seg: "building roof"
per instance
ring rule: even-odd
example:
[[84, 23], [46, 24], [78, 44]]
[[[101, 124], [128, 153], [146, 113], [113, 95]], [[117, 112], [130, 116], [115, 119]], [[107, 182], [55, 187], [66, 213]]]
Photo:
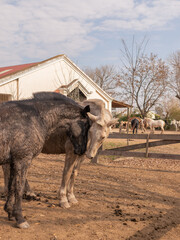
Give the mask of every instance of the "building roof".
[[40, 62], [35, 62], [37, 63], [31, 63], [19, 65], [4, 67], [0, 67], [0, 78], [2, 78], [18, 72], [22, 71], [38, 64]]
[[16, 73], [21, 72], [25, 70], [30, 69], [30, 68], [46, 62], [53, 59], [63, 56], [65, 55], [63, 54], [59, 55], [58, 55], [42, 61], [33, 63], [29, 63], [25, 64], [12, 66], [4, 67], [0, 67], [0, 79], [3, 78], [7, 77]]
[[30, 72], [30, 71], [46, 64], [50, 63], [54, 61], [58, 61], [58, 59], [63, 59], [68, 62], [67, 63], [71, 65], [71, 67], [76, 69], [80, 74], [81, 76], [86, 78], [91, 85], [102, 92], [106, 99], [107, 99], [112, 101], [112, 97], [109, 95], [102, 89], [86, 74], [75, 64], [64, 54], [60, 54], [60, 55], [55, 56], [45, 60], [39, 62], [26, 64], [0, 68], [0, 85], [3, 85], [8, 83], [8, 82], [12, 81], [25, 73]]
[[127, 104], [123, 102], [118, 101], [114, 99], [113, 98], [112, 104], [112, 108], [129, 108], [133, 106]]
[[[75, 65], [74, 63], [63, 54], [61, 54], [39, 62], [23, 64], [22, 65], [18, 65], [5, 67], [0, 67], [0, 79], [2, 79], [8, 77], [8, 78], [14, 75], [23, 73], [25, 71], [42, 64], [49, 61], [60, 57], [64, 57], [74, 65]], [[108, 94], [101, 89], [104, 93], [105, 95], [111, 99], [112, 99], [112, 108], [128, 108], [132, 107], [132, 106], [116, 100], [111, 98]], [[65, 86], [61, 86], [61, 88], [66, 88], [73, 84], [77, 81], [76, 78], [75, 80], [70, 83], [70, 84]], [[94, 85], [95, 85], [99, 88], [100, 88], [91, 78], [84, 73], [83, 73], [88, 79], [92, 81]], [[78, 68], [77, 65], [76, 68]]]

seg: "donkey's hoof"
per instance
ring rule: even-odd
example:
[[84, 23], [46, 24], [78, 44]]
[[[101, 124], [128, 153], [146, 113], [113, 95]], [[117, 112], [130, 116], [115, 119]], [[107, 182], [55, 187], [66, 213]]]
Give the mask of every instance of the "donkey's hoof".
[[26, 222], [22, 222], [21, 224], [17, 224], [17, 227], [21, 229], [26, 229], [30, 227], [31, 226], [27, 223], [29, 222], [24, 221]]
[[27, 200], [37, 200], [38, 199], [36, 194], [33, 192], [27, 191], [29, 192], [24, 193], [23, 198]]
[[14, 221], [15, 219], [13, 215], [12, 214], [8, 214], [8, 220], [10, 221]]
[[75, 197], [73, 198], [68, 198], [69, 203], [73, 204], [77, 204], [78, 202], [78, 201]]
[[8, 212], [8, 219], [9, 221], [13, 221], [14, 219], [14, 217], [12, 213]]
[[60, 207], [65, 208], [70, 208], [70, 204], [67, 202], [60, 202]]

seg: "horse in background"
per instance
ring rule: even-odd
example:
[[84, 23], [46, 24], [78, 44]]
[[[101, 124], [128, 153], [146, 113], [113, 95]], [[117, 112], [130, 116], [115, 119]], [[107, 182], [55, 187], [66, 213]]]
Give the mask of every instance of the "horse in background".
[[[119, 128], [119, 133], [123, 132], [121, 131], [123, 130], [127, 131], [128, 127], [129, 127], [130, 130], [131, 126], [131, 122], [129, 121], [130, 122], [126, 121], [120, 121]], [[128, 126], [128, 124], [129, 124], [129, 125]]]
[[170, 124], [170, 125], [174, 125], [175, 127], [175, 131], [178, 131], [180, 128], [180, 121], [174, 120], [172, 120]]
[[131, 120], [131, 125], [133, 132], [134, 135], [135, 131], [136, 129], [136, 133], [137, 135], [139, 124], [139, 120], [136, 118], [135, 118]]
[[151, 132], [154, 133], [155, 129], [156, 128], [160, 127], [161, 129], [161, 135], [164, 131], [165, 123], [163, 120], [154, 120], [150, 118], [144, 118], [144, 124], [146, 128], [149, 127], [150, 127]]
[[[137, 129], [136, 130], [136, 134], [139, 127], [140, 128], [143, 134], [146, 130], [144, 123], [144, 120], [139, 117], [135, 117], [137, 116], [129, 118], [129, 122], [131, 123], [132, 130], [133, 130]], [[135, 126], [134, 125], [135, 129], [133, 129], [133, 128], [133, 124], [134, 122]], [[132, 120], [133, 122], [132, 124]], [[134, 131], [133, 132], [134, 135]]]
[[142, 132], [142, 133], [146, 132], [146, 127], [144, 121], [144, 119], [140, 119], [140, 128]]

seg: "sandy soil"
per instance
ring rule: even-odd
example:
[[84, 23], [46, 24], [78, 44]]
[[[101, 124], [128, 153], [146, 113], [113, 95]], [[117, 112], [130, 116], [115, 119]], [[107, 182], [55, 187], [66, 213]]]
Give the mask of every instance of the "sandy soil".
[[[131, 158], [119, 158], [113, 161], [108, 156], [100, 156], [98, 164], [93, 165], [87, 160], [83, 164], [75, 186], [75, 193], [79, 203], [68, 209], [63, 209], [58, 206], [58, 201], [57, 194], [61, 178], [64, 161], [64, 156], [46, 155], [42, 154], [34, 160], [29, 171], [28, 178], [32, 188], [40, 197], [36, 200], [23, 200], [23, 212], [27, 219], [30, 225], [30, 229], [21, 230], [15, 227], [15, 222], [9, 222], [3, 208], [5, 201], [3, 195], [3, 179], [2, 170], [0, 170], [0, 239], [7, 240], [67, 240], [123, 240], [147, 240], [151, 239], [172, 240], [179, 240], [180, 230], [180, 161], [176, 160]], [[180, 144], [176, 145], [175, 149], [171, 144], [171, 151], [180, 150]], [[164, 148], [164, 151], [170, 152], [170, 148]]]

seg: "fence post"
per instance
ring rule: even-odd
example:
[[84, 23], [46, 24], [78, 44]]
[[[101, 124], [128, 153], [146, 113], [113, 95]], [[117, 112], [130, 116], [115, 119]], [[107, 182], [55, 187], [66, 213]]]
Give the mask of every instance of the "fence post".
[[147, 134], [146, 145], [146, 158], [148, 158], [149, 146], [149, 133]]
[[128, 117], [127, 126], [127, 145], [129, 145], [129, 140], [128, 136], [129, 132], [129, 116], [130, 118], [129, 113], [129, 108], [127, 108], [127, 119]]

